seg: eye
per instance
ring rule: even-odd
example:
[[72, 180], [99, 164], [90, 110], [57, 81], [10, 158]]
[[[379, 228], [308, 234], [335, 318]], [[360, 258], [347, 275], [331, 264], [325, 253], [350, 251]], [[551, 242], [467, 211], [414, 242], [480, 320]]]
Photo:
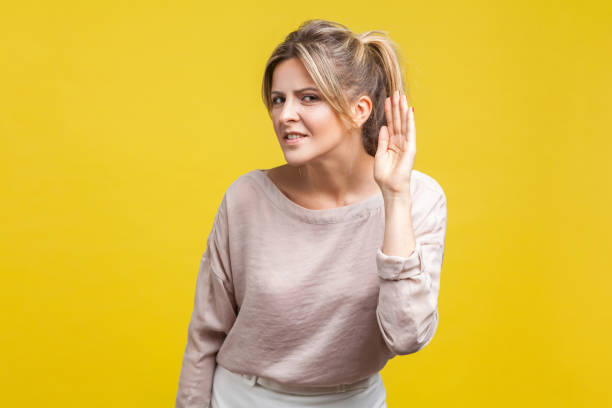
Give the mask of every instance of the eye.
[[[319, 99], [318, 96], [309, 94], [310, 95], [305, 95], [303, 96], [303, 100], [306, 102], [312, 102]], [[283, 97], [277, 96], [278, 97], [273, 97], [271, 100], [272, 105], [276, 105], [282, 102], [284, 99]]]

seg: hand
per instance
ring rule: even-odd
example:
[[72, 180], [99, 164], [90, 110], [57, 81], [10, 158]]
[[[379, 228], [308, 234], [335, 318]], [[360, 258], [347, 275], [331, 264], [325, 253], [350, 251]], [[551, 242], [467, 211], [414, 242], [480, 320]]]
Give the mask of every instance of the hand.
[[410, 194], [410, 178], [416, 153], [416, 134], [413, 109], [409, 109], [406, 96], [399, 91], [395, 91], [392, 96], [385, 99], [385, 111], [387, 126], [382, 126], [379, 133], [378, 146], [375, 156], [374, 177], [384, 196], [396, 194]]

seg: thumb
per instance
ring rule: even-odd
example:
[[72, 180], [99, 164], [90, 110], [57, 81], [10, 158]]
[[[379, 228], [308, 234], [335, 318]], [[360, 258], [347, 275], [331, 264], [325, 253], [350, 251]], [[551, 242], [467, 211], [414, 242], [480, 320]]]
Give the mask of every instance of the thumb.
[[389, 139], [389, 135], [387, 126], [382, 126], [379, 132], [378, 143], [376, 154], [382, 154], [386, 152], [388, 145]]

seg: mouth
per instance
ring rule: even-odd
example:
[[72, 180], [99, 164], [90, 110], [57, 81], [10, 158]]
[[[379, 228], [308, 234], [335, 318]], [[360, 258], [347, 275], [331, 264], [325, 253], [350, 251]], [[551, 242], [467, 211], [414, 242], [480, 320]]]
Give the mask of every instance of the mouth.
[[298, 143], [303, 140], [309, 137], [305, 135], [300, 133], [290, 133], [286, 135], [285, 135], [283, 139], [284, 139], [285, 143], [290, 145]]

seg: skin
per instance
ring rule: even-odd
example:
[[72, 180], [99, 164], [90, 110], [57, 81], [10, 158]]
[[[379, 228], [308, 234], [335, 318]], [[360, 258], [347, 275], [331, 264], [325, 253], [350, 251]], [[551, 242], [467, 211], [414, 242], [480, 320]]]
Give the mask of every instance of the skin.
[[[303, 65], [296, 57], [279, 62], [274, 71], [272, 82], [272, 108], [270, 113], [274, 129], [288, 164], [267, 170], [267, 175], [288, 197], [301, 206], [311, 209], [322, 209], [339, 207], [361, 201], [382, 192], [385, 211], [385, 232], [382, 250], [385, 254], [407, 257], [413, 253], [415, 242], [411, 216], [412, 201], [410, 193], [410, 178], [416, 152], [416, 135], [413, 110], [409, 109], [405, 95], [398, 91], [385, 100], [385, 112], [388, 125], [380, 128], [376, 157], [372, 157], [366, 152], [361, 140], [361, 127], [371, 113], [372, 101], [367, 95], [361, 96], [351, 104], [351, 113], [358, 126], [352, 127], [345, 126], [336, 111], [327, 103]], [[307, 134], [297, 145], [287, 145], [284, 136], [288, 130]]]

